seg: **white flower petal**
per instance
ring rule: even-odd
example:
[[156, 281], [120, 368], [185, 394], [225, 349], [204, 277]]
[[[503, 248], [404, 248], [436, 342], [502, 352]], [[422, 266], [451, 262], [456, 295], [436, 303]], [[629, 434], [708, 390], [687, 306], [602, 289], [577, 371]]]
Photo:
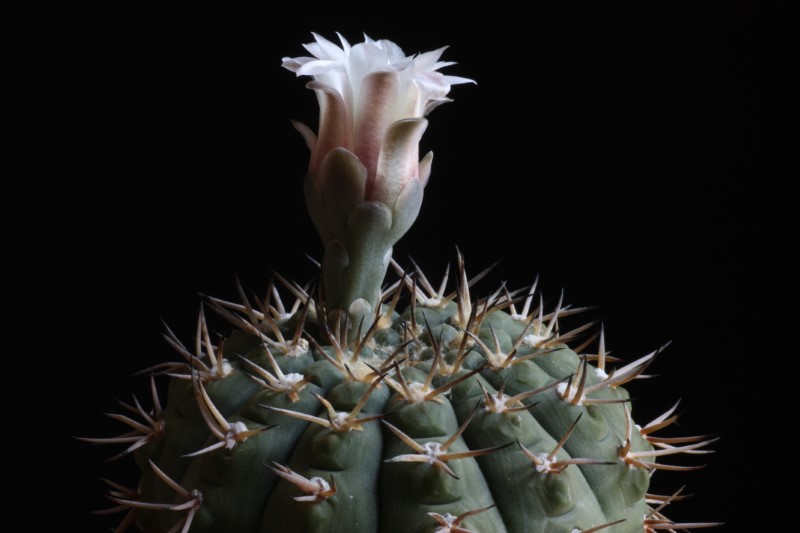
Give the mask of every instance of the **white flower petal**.
[[351, 46], [344, 36], [342, 36], [338, 31], [337, 34], [342, 45], [342, 48], [346, 57], [350, 54]]
[[432, 51], [421, 53], [414, 59], [419, 68], [424, 70], [440, 68], [436, 66], [436, 63], [448, 46], [444, 46], [440, 48]]
[[306, 57], [300, 57], [294, 58], [284, 57], [282, 60], [282, 66], [287, 69], [291, 71], [295, 72], [306, 63], [314, 60], [314, 58]]
[[343, 49], [338, 47], [336, 44], [315, 33], [312, 33], [318, 45], [325, 57], [333, 60], [342, 61], [346, 59], [346, 55]]
[[444, 81], [450, 85], [462, 84], [467, 83], [478, 84], [475, 80], [467, 78], [455, 76], [445, 75], [444, 77]]
[[318, 59], [324, 58], [324, 53], [322, 49], [317, 42], [311, 43], [303, 44], [303, 47], [313, 56]]
[[378, 47], [385, 51], [390, 62], [393, 63], [402, 61], [406, 59], [406, 57], [402, 49], [395, 43], [391, 41], [386, 39], [382, 39], [377, 42]]
[[305, 63], [296, 71], [298, 76], [303, 75], [315, 76], [340, 67], [342, 63], [331, 60], [312, 60]]

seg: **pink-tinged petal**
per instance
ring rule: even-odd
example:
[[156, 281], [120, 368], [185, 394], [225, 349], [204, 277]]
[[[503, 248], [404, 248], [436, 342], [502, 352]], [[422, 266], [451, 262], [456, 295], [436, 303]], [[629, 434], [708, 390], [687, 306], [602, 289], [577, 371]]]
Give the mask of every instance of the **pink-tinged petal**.
[[298, 121], [292, 120], [291, 122], [293, 126], [301, 135], [304, 139], [308, 148], [313, 152], [316, 144], [317, 140], [316, 134], [305, 124]]
[[419, 180], [423, 188], [426, 186], [430, 176], [433, 158], [433, 151], [429, 151], [419, 163]]
[[405, 188], [408, 181], [412, 179], [418, 180], [418, 143], [428, 124], [426, 119], [406, 119], [394, 123], [389, 127], [383, 140], [377, 164], [377, 174], [372, 189], [367, 188], [367, 199], [379, 201], [393, 208], [401, 191]]
[[348, 114], [347, 108], [339, 92], [329, 86], [313, 81], [306, 85], [309, 89], [313, 89], [317, 95], [320, 108], [320, 124], [316, 144], [312, 153], [309, 169], [310, 174], [316, 174], [324, 157], [333, 149], [337, 147], [349, 147], [351, 138], [351, 125]]
[[363, 81], [355, 113], [356, 132], [354, 132], [354, 152], [368, 169], [367, 197], [370, 197], [375, 179], [379, 155], [384, 138], [384, 134], [395, 119], [394, 107], [398, 97], [399, 81], [393, 73], [385, 72], [376, 72], [367, 76]]

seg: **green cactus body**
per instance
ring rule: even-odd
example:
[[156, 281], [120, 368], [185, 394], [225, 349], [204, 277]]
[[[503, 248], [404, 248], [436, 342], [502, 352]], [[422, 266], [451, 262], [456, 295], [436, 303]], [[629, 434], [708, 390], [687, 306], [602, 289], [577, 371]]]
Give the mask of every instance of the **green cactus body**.
[[[171, 380], [161, 433], [150, 435], [134, 455], [142, 473], [134, 508], [137, 527], [150, 533], [184, 528], [191, 512], [190, 532], [421, 532], [460, 531], [525, 533], [590, 531], [600, 525], [610, 532], [641, 532], [649, 508], [645, 499], [651, 469], [628, 464], [621, 451], [627, 441], [631, 452], [651, 452], [653, 447], [630, 422], [626, 391], [560, 341], [558, 335], [531, 337], [530, 330], [544, 331], [546, 324], [538, 319], [511, 318], [503, 299], [475, 303], [483, 309], [461, 325], [467, 294], [462, 286], [455, 301], [425, 307], [418, 305], [399, 316], [387, 309], [359, 334], [336, 333], [304, 309], [277, 321], [250, 320], [232, 304], [211, 302], [224, 317], [241, 326], [218, 348], [204, 343], [194, 355], [180, 347], [191, 362]], [[569, 392], [577, 385], [592, 392], [576, 402]], [[294, 335], [302, 326], [310, 337], [311, 347]], [[635, 377], [648, 365], [644, 361], [622, 381]], [[198, 337], [206, 332], [203, 315]], [[525, 340], [538, 340], [539, 346], [527, 346]], [[202, 363], [208, 371], [189, 370]], [[139, 502], [158, 505], [136, 507]]]

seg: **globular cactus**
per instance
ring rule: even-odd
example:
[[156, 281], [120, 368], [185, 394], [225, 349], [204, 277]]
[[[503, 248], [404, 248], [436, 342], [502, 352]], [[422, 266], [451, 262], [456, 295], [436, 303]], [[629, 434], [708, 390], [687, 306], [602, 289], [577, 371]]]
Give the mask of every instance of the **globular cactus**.
[[[418, 268], [404, 269], [390, 258], [392, 247], [416, 218], [433, 156], [418, 160], [418, 142], [427, 122], [422, 117], [445, 98], [452, 84], [471, 81], [439, 74], [441, 50], [408, 58], [389, 40], [338, 46], [318, 36], [307, 48], [314, 58], [284, 59], [284, 67], [316, 78], [308, 85], [317, 92], [322, 108], [318, 135], [298, 124], [312, 151], [306, 186], [307, 205], [325, 246], [320, 285], [304, 287], [276, 275], [263, 298], [249, 297], [238, 283], [240, 302], [205, 298], [193, 344], [185, 346], [168, 328], [164, 338], [183, 358], [152, 369], [152, 407], [146, 409], [136, 398], [118, 418], [131, 431], [115, 438], [86, 439], [95, 442], [125, 444], [143, 474], [133, 489], [112, 482], [109, 497], [124, 517], [118, 531], [134, 527], [147, 532], [402, 532], [631, 533], [709, 527], [714, 523], [674, 524], [662, 514], [663, 507], [681, 497], [648, 495], [650, 477], [657, 469], [686, 470], [694, 468], [660, 463], [668, 455], [705, 452], [712, 439], [704, 436], [662, 437], [657, 433], [675, 421], [674, 408], [647, 425], [634, 424], [625, 383], [642, 376], [660, 349], [626, 364], [606, 353], [603, 331], [592, 323], [568, 329], [563, 324], [582, 311], [559, 302], [547, 308], [534, 287], [514, 291], [503, 287], [479, 299], [470, 289], [486, 271], [470, 279], [459, 254], [454, 287], [448, 290], [448, 274], [436, 287]], [[211, 338], [204, 309], [211, 309], [235, 327], [226, 339]], [[159, 398], [156, 379], [170, 379], [166, 403]], [[382, 287], [390, 265], [398, 280]], [[288, 292], [294, 305], [283, 304]]]

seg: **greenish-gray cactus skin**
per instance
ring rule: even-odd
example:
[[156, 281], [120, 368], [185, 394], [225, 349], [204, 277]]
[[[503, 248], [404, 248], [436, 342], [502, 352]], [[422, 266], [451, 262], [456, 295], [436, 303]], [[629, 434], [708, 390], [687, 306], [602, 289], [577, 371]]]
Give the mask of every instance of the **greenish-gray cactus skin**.
[[[591, 397], [620, 403], [569, 403], [556, 385], [578, 372], [583, 359], [563, 344], [540, 349], [522, 345], [506, 367], [493, 369], [478, 342], [472, 342], [458, 369], [452, 366], [463, 339], [463, 330], [455, 326], [456, 306], [450, 303], [434, 308], [416, 307], [418, 339], [405, 347], [398, 363], [384, 366], [380, 383], [360, 372], [341, 371], [329, 358], [337, 351], [319, 338], [305, 354], [272, 355], [283, 373], [302, 373], [308, 381], [295, 397], [266, 388], [250, 378], [254, 367], [243, 362], [244, 358], [267, 370], [270, 366], [263, 345], [257, 337], [238, 330], [223, 344], [224, 356], [232, 365], [229, 374], [201, 383], [214, 406], [229, 423], [242, 422], [250, 429], [268, 428], [232, 446], [186, 457], [219, 441], [201, 415], [196, 386], [190, 379], [173, 378], [169, 390], [163, 435], [137, 450], [135, 456], [142, 473], [138, 494], [141, 502], [183, 504], [187, 499], [158, 478], [151, 462], [189, 493], [202, 495], [190, 528], [191, 533], [233, 531], [245, 533], [298, 532], [397, 533], [450, 531], [429, 512], [451, 519], [482, 508], [456, 525], [480, 533], [571, 533], [626, 519], [603, 530], [612, 533], [642, 533], [642, 518], [650, 512], [644, 498], [649, 484], [649, 471], [627, 465], [619, 456], [631, 424], [626, 391], [619, 387], [599, 388]], [[374, 333], [360, 356], [375, 367], [399, 345], [411, 314], [397, 315]], [[474, 336], [487, 340], [497, 338], [501, 349], [508, 350], [525, 332], [525, 323], [500, 309], [485, 316]], [[473, 450], [493, 449], [489, 453], [446, 460], [450, 473], [428, 461], [403, 461], [396, 458], [419, 454], [390, 428], [421, 445], [452, 440], [446, 452], [458, 455]], [[138, 509], [136, 521], [142, 532], [169, 532], [184, 515], [181, 511]], [[335, 493], [314, 501], [296, 501], [307, 494], [275, 471], [282, 467], [306, 479], [321, 478], [335, 488]], [[569, 464], [559, 472], [541, 471], [525, 452], [548, 455], [580, 416], [580, 420], [553, 460], [592, 459], [590, 464]], [[489, 408], [488, 396], [513, 396], [550, 385], [519, 408], [504, 412]], [[330, 419], [323, 398], [337, 413], [348, 413], [363, 403], [354, 419], [369, 419], [342, 431], [318, 421]], [[399, 386], [399, 370], [408, 386], [446, 389], [428, 399], [408, 397]], [[631, 451], [653, 450], [636, 430], [631, 432]], [[589, 363], [585, 385], [596, 385], [600, 379]], [[290, 415], [289, 411], [317, 417], [317, 421]], [[294, 321], [285, 319], [286, 334], [290, 337]], [[450, 439], [468, 419], [462, 434]], [[432, 360], [437, 349], [442, 360]]]

